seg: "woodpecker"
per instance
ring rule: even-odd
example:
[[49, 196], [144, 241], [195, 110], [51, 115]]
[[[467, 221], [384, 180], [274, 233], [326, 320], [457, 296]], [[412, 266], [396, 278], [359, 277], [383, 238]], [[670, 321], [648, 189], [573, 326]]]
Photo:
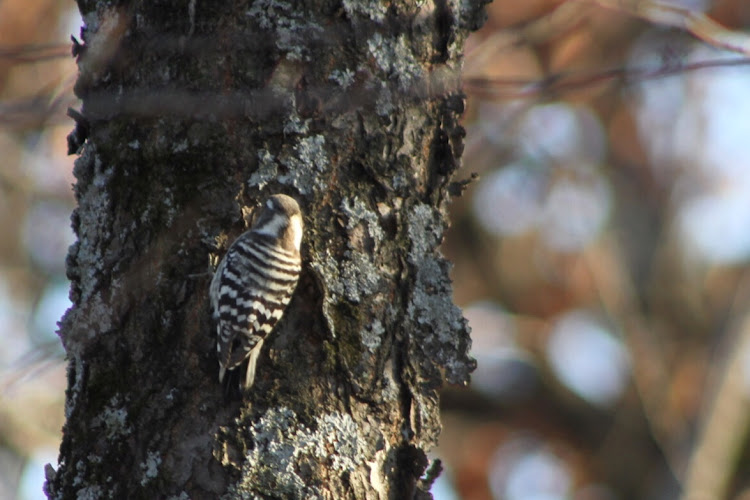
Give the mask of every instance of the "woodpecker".
[[261, 207], [255, 223], [235, 240], [217, 267], [210, 286], [210, 299], [217, 330], [217, 352], [219, 363], [219, 382], [223, 381], [227, 370], [234, 370], [247, 359], [248, 363], [245, 380], [240, 386], [245, 391], [251, 388], [254, 380], [258, 357], [264, 342], [284, 313], [296, 286], [301, 269], [300, 247], [303, 234], [303, 222], [299, 204], [290, 196], [278, 194], [270, 197]]

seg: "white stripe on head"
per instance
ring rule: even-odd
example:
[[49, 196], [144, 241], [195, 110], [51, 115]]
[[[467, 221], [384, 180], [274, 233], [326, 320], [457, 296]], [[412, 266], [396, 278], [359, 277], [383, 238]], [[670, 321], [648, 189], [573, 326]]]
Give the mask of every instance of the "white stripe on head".
[[285, 223], [285, 216], [280, 214], [275, 213], [272, 217], [268, 222], [257, 228], [254, 231], [261, 234], [265, 234], [270, 236], [277, 237], [279, 236], [280, 229], [284, 227]]

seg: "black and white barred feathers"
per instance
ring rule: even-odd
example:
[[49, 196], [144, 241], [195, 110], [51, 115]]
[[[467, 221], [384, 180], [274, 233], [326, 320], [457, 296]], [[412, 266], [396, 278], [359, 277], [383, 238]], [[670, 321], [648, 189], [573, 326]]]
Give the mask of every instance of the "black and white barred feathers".
[[210, 294], [213, 316], [217, 326], [217, 351], [219, 362], [219, 380], [223, 381], [226, 371], [236, 369], [245, 359], [249, 359], [243, 390], [249, 389], [253, 384], [258, 356], [264, 341], [284, 313], [296, 286], [301, 268], [300, 247], [303, 231], [302, 215], [298, 203], [291, 197], [279, 194], [271, 196], [262, 207], [254, 225], [232, 244], [218, 266], [211, 283]]

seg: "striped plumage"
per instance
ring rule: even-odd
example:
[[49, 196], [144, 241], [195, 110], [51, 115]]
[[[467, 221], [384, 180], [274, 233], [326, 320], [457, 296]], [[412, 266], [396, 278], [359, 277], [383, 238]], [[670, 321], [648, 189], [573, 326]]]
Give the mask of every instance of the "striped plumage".
[[238, 237], [230, 247], [218, 266], [211, 283], [210, 295], [213, 315], [217, 325], [217, 351], [220, 367], [219, 378], [222, 382], [227, 371], [237, 368], [245, 359], [249, 359], [246, 377], [242, 387], [246, 390], [252, 386], [258, 356], [264, 341], [283, 314], [296, 286], [301, 267], [300, 246], [302, 235], [302, 218], [298, 203], [291, 197], [284, 195], [275, 195], [270, 197], [262, 207], [253, 227]]

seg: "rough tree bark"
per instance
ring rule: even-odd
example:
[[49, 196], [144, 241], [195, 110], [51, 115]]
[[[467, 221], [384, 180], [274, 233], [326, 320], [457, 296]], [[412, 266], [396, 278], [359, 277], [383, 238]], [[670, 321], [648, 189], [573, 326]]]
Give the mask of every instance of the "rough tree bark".
[[[452, 180], [462, 151], [463, 128], [458, 124], [464, 101], [459, 85], [463, 41], [483, 20], [482, 1], [281, 0], [156, 2], [77, 0], [86, 26], [74, 48], [80, 71], [75, 91], [83, 102], [69, 149], [80, 154], [75, 166], [77, 207], [71, 219], [79, 240], [70, 249], [67, 261], [73, 305], [60, 323], [60, 335], [69, 359], [66, 421], [57, 469], [48, 465], [46, 489], [49, 498], [410, 498], [424, 496], [429, 486], [426, 452], [435, 445], [440, 430], [438, 392], [443, 382], [466, 384], [473, 366], [466, 323], [452, 299], [448, 264], [437, 251], [445, 228], [446, 203], [463, 185]], [[276, 191], [295, 196], [305, 213], [302, 278], [284, 319], [260, 356], [258, 375], [252, 392], [243, 399], [220, 387], [208, 301], [209, 266], [245, 228], [245, 213]]]

